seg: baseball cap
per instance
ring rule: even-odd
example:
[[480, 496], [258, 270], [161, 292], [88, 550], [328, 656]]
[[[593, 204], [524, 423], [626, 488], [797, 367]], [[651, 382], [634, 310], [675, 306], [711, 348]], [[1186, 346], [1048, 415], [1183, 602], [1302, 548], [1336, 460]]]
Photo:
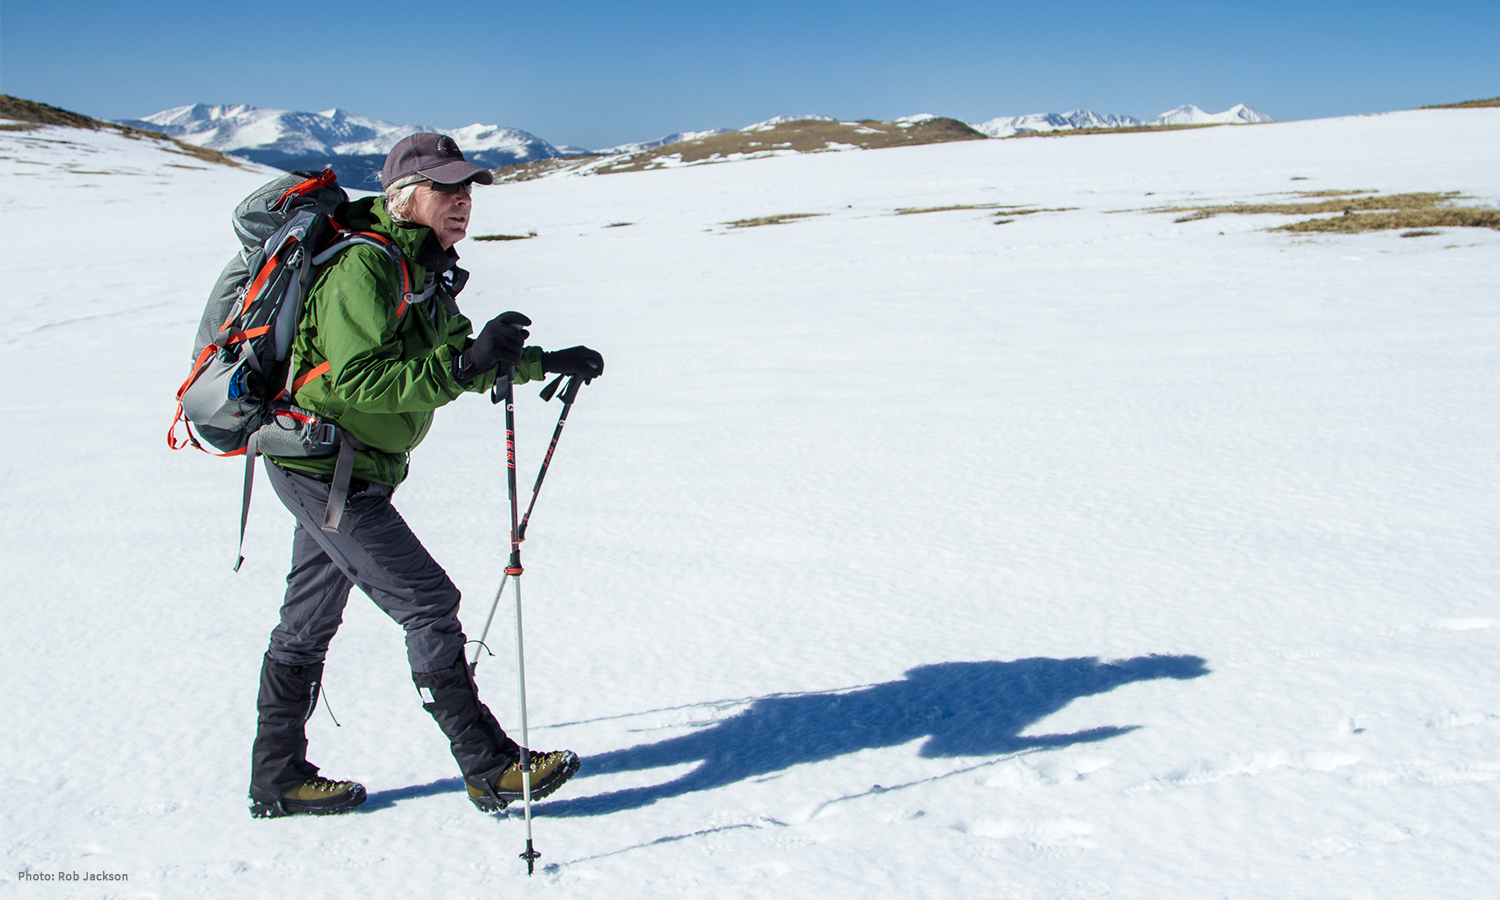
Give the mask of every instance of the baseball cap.
[[381, 183], [384, 188], [409, 175], [416, 174], [441, 184], [455, 184], [470, 180], [486, 185], [494, 183], [490, 170], [467, 161], [453, 139], [449, 136], [435, 133], [417, 133], [402, 139], [390, 151], [381, 172]]

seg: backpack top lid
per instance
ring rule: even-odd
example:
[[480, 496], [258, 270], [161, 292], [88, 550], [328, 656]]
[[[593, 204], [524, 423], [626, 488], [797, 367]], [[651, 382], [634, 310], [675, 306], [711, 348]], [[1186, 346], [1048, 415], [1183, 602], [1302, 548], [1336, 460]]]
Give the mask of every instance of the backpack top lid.
[[338, 184], [330, 167], [320, 173], [308, 171], [290, 172], [260, 187], [235, 207], [232, 219], [233, 229], [248, 252], [260, 250], [268, 239], [298, 210], [312, 206], [323, 214], [332, 216], [339, 205], [348, 201], [348, 196]]

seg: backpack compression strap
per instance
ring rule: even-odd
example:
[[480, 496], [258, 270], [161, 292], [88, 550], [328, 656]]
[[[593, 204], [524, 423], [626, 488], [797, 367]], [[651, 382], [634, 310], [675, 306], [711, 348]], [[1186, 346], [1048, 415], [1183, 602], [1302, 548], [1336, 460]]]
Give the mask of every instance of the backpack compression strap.
[[[354, 453], [358, 450], [369, 450], [369, 446], [355, 439], [341, 428], [332, 425], [339, 441], [339, 448], [321, 529], [326, 531], [337, 532], [344, 512], [352, 479]], [[238, 572], [244, 560], [243, 546], [252, 494], [254, 477], [254, 464], [258, 451], [259, 431], [252, 433], [243, 452], [247, 458], [243, 484], [239, 543], [234, 571]], [[304, 418], [294, 411], [282, 411], [279, 415], [289, 415], [295, 418]]]
[[354, 439], [341, 429], [338, 429], [340, 444], [325, 511], [324, 521], [321, 526], [322, 530], [337, 533], [347, 500], [352, 477], [355, 450], [370, 450], [368, 446]]

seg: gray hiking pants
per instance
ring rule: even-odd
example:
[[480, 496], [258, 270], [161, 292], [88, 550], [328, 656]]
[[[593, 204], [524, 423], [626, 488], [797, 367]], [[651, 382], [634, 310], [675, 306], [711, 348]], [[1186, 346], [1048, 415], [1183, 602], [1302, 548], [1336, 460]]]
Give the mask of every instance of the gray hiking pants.
[[463, 655], [464, 638], [457, 618], [460, 593], [390, 504], [393, 487], [352, 482], [338, 533], [328, 533], [320, 528], [331, 486], [314, 476], [281, 468], [267, 461], [266, 469], [273, 488], [296, 519], [292, 563], [280, 619], [262, 665], [256, 737], [252, 752], [251, 799], [258, 804], [275, 804], [290, 790], [319, 771], [306, 760], [305, 723], [316, 705], [326, 651], [340, 623], [351, 587], [356, 585], [405, 630], [409, 662], [425, 708], [450, 740], [453, 755], [465, 777], [492, 786], [503, 770], [516, 761], [520, 750], [481, 702]]
[[279, 622], [271, 635], [267, 657], [288, 667], [321, 664], [342, 617], [351, 587], [356, 585], [404, 629], [409, 661], [413, 673], [434, 673], [452, 666], [463, 656], [464, 636], [457, 618], [461, 593], [428, 553], [390, 502], [394, 487], [372, 483], [357, 492], [352, 485], [338, 533], [324, 532], [321, 527], [330, 486], [314, 476], [279, 467], [268, 460], [265, 467], [274, 490], [296, 520], [291, 567]]

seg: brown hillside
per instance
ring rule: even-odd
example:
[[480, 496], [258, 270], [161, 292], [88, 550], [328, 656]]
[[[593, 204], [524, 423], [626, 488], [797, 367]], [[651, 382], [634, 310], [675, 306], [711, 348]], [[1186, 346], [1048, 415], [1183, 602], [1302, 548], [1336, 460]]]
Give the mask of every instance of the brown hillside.
[[987, 140], [987, 136], [955, 119], [938, 118], [912, 123], [896, 123], [867, 120], [856, 122], [833, 122], [814, 120], [787, 122], [761, 129], [737, 131], [614, 157], [593, 156], [546, 160], [504, 167], [496, 172], [500, 181], [524, 181], [563, 169], [587, 169], [586, 174], [608, 174], [646, 170], [676, 165], [709, 163], [772, 155], [779, 152], [818, 152], [849, 148], [874, 149], [967, 140]]
[[1456, 109], [1500, 107], [1500, 97], [1481, 100], [1476, 100], [1457, 103], [1434, 105], [1423, 105], [1420, 109]]
[[95, 130], [112, 130], [128, 138], [157, 140], [172, 145], [161, 149], [168, 152], [184, 154], [206, 162], [239, 167], [240, 163], [216, 151], [179, 141], [166, 135], [109, 122], [48, 105], [0, 93], [0, 118], [26, 124], [0, 126], [0, 129], [13, 131], [28, 130], [43, 126], [56, 126]]

